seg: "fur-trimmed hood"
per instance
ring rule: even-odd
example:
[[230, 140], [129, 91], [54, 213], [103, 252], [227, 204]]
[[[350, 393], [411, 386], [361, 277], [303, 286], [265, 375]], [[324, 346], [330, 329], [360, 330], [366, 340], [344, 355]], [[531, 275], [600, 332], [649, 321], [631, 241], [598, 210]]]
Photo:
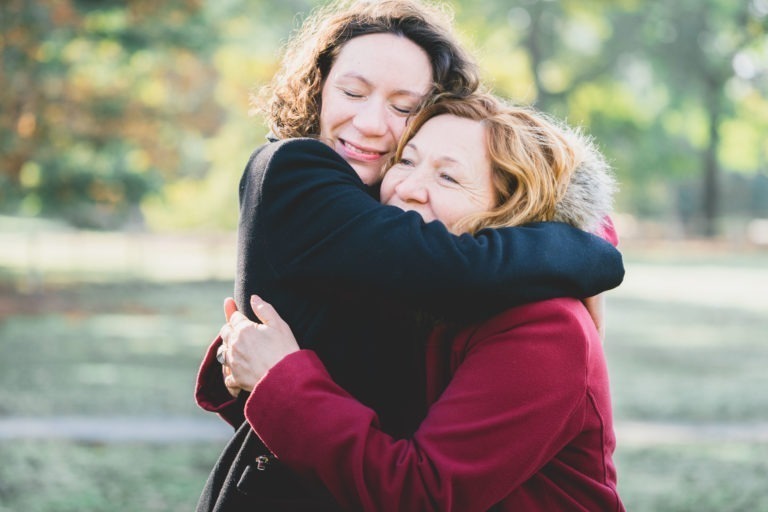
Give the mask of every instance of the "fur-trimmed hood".
[[585, 135], [580, 129], [563, 127], [569, 140], [576, 152], [578, 164], [573, 172], [568, 186], [562, 198], [557, 204], [554, 220], [567, 223], [586, 231], [594, 233], [599, 233], [603, 224], [611, 213], [613, 204], [613, 198], [618, 187], [613, 170], [595, 144], [592, 138]]

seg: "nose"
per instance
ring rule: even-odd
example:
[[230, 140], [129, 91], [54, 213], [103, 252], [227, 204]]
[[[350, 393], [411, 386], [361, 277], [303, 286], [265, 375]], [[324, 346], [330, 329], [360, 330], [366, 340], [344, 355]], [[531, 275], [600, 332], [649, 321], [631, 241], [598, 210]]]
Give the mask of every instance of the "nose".
[[370, 99], [362, 104], [353, 119], [353, 126], [362, 134], [368, 137], [372, 137], [381, 136], [385, 134], [387, 130], [385, 104], [374, 99]]
[[396, 195], [403, 201], [407, 203], [417, 203], [426, 204], [429, 199], [428, 187], [424, 176], [417, 169], [413, 169], [396, 185], [395, 190]]

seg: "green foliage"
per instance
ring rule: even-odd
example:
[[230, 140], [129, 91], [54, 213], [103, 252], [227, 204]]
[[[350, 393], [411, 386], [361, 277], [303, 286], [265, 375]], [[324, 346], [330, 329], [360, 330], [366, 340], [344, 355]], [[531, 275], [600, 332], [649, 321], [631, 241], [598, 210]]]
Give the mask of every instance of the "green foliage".
[[[531, 0], [510, 6], [507, 2], [489, 0], [480, 4], [466, 2], [460, 13], [470, 17], [474, 35], [481, 38], [477, 46], [491, 54], [483, 60], [487, 72], [497, 91], [525, 103], [531, 103], [584, 126], [593, 134], [616, 167], [623, 186], [618, 208], [636, 215], [672, 219], [680, 209], [675, 189], [681, 184], [697, 180], [699, 190], [705, 178], [715, 183], [714, 193], [721, 189], [722, 173], [730, 171], [752, 174], [765, 173], [768, 166], [768, 126], [765, 122], [768, 103], [768, 12], [763, 1], [689, 0], [678, 2], [592, 2]], [[731, 204], [733, 198], [706, 197], [700, 192], [689, 218], [723, 214], [717, 203]], [[528, 59], [515, 56], [522, 47]], [[717, 155], [714, 164], [707, 160], [707, 154]]]
[[38, 2], [10, 1], [0, 6], [1, 46], [4, 76], [11, 77], [0, 92], [2, 119], [0, 173], [12, 192], [1, 196], [1, 210], [62, 217], [76, 225], [106, 228], [117, 227], [136, 218], [137, 206], [148, 194], [159, 192], [162, 181], [189, 173], [205, 173], [204, 163], [195, 158], [187, 159], [175, 149], [181, 136], [201, 139], [217, 129], [223, 110], [211, 100], [214, 74], [207, 60], [208, 52], [216, 46], [215, 32], [204, 22], [198, 2], [181, 0], [172, 2], [110, 2]]
[[[273, 75], [282, 42], [320, 0], [265, 1], [223, 0], [116, 1], [74, 0], [10, 0], [0, 3], [0, 212], [63, 217], [75, 225], [106, 228], [147, 223], [154, 228], [232, 228], [237, 215], [236, 183], [249, 152], [265, 139], [261, 119], [249, 117], [249, 95]], [[630, 214], [672, 220], [681, 210], [675, 189], [694, 183], [702, 192], [705, 178], [718, 186], [727, 173], [766, 174], [768, 165], [768, 11], [763, 0], [682, 0], [677, 2], [530, 0], [513, 4], [500, 0], [446, 0], [455, 10], [458, 29], [480, 59], [486, 79], [499, 94], [540, 107], [592, 132], [616, 168], [623, 184], [617, 207]], [[690, 218], [721, 215], [733, 200], [707, 196], [728, 189], [715, 187], [715, 192], [698, 193]]]

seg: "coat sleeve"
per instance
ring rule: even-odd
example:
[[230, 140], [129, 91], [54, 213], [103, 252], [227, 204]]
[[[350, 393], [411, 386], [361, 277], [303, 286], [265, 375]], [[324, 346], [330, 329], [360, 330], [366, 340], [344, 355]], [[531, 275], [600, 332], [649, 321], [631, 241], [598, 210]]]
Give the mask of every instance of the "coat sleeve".
[[380, 430], [375, 413], [349, 396], [333, 382], [314, 353], [305, 350], [290, 355], [273, 368], [254, 389], [246, 405], [246, 418], [265, 444], [283, 463], [309, 478], [319, 478], [345, 508], [384, 511], [415, 510], [486, 510], [507, 496], [552, 459], [582, 429], [586, 391], [586, 338], [591, 322], [585, 312], [579, 320], [570, 311], [575, 306], [551, 308], [540, 303], [521, 311], [518, 320], [484, 327], [473, 335], [464, 358], [449, 384], [411, 439], [394, 439]]
[[245, 419], [243, 409], [243, 402], [230, 394], [224, 384], [222, 368], [216, 359], [217, 348], [223, 343], [221, 337], [217, 336], [207, 349], [197, 374], [195, 389], [195, 402], [204, 410], [217, 413], [221, 418], [236, 429], [242, 424]]
[[[251, 160], [241, 180], [241, 204], [239, 238], [239, 256], [247, 261], [249, 253], [257, 251], [267, 256], [270, 269], [278, 279], [301, 283], [310, 281], [377, 291], [422, 307], [427, 306], [436, 314], [457, 312], [456, 302], [485, 313], [524, 303], [561, 296], [587, 297], [617, 286], [623, 278], [624, 270], [620, 253], [605, 240], [562, 223], [537, 223], [519, 227], [482, 231], [475, 235], [454, 236], [439, 222], [424, 223], [418, 214], [379, 204], [365, 189], [353, 170], [330, 148], [315, 140], [294, 139], [268, 145]], [[248, 273], [247, 262], [238, 271]]]

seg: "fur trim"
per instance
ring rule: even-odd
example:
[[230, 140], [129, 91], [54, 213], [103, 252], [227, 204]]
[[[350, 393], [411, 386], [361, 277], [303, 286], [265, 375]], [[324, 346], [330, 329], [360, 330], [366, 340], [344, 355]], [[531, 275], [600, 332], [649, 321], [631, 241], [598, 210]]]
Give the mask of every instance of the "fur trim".
[[598, 233], [606, 219], [611, 214], [613, 203], [613, 197], [618, 188], [613, 170], [595, 144], [591, 137], [584, 135], [579, 129], [563, 127], [572, 146], [577, 152], [578, 163], [572, 174], [568, 187], [557, 205], [553, 220], [567, 223], [592, 233]]

